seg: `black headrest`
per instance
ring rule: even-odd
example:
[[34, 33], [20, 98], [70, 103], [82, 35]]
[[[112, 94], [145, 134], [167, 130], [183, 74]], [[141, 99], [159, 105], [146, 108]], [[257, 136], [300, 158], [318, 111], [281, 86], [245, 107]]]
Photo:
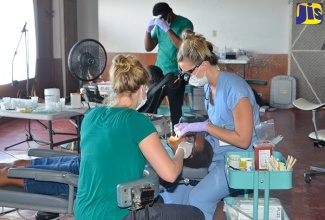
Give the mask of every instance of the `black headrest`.
[[160, 81], [155, 83], [150, 86], [148, 91], [147, 96], [148, 99], [152, 98], [156, 92], [162, 88], [165, 84], [173, 78], [174, 74], [173, 73], [169, 73], [165, 75], [164, 76]]

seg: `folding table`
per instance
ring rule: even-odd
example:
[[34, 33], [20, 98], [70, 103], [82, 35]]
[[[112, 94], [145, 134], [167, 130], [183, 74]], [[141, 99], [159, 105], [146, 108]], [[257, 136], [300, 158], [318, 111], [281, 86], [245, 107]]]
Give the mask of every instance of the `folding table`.
[[[61, 145], [70, 142], [77, 141], [77, 146], [79, 150], [80, 130], [80, 125], [81, 119], [84, 115], [89, 109], [88, 107], [83, 107], [79, 109], [74, 109], [69, 106], [65, 106], [62, 111], [53, 111], [45, 112], [47, 111], [41, 112], [23, 113], [16, 110], [0, 110], [0, 117], [6, 117], [15, 118], [28, 119], [28, 128], [26, 136], [27, 136], [26, 140], [17, 143], [10, 146], [3, 148], [6, 150], [12, 147], [25, 142], [32, 141], [36, 141], [42, 143], [49, 144], [51, 150], [55, 146]], [[52, 121], [62, 119], [67, 119], [71, 120], [73, 118], [76, 122], [76, 127], [77, 133], [69, 133], [55, 132], [52, 128]], [[42, 126], [49, 131], [49, 141], [35, 140], [32, 135], [30, 125], [30, 120], [35, 120]], [[74, 137], [67, 140], [56, 142], [53, 141], [53, 135], [70, 135]], [[40, 121], [48, 121], [48, 126], [47, 126]], [[39, 106], [43, 106], [40, 103]]]

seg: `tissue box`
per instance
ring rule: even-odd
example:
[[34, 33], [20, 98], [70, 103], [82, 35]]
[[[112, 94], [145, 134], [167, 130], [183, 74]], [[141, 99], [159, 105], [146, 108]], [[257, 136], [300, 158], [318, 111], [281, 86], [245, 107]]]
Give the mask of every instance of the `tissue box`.
[[[269, 219], [275, 220], [279, 220], [283, 219], [283, 209], [280, 200], [275, 198], [271, 198], [270, 200], [269, 198]], [[244, 212], [251, 216], [253, 216], [253, 200], [251, 199], [245, 200], [247, 199], [235, 199], [234, 205]], [[258, 219], [264, 219], [264, 199], [259, 199], [258, 208]], [[239, 220], [248, 220], [249, 218], [239, 212], [238, 219]]]

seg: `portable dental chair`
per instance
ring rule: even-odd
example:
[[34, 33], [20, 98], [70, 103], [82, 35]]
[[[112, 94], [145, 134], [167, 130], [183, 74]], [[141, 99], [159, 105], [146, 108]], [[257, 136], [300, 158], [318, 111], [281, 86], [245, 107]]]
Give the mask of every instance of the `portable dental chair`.
[[141, 107], [138, 111], [144, 113], [151, 113], [155, 114], [157, 111], [157, 109], [160, 105], [164, 97], [161, 97], [162, 95], [163, 90], [166, 84], [173, 78], [173, 74], [171, 73], [164, 75], [163, 77], [156, 82], [155, 81], [152, 85], [151, 84], [147, 93], [147, 101], [145, 105]]
[[[27, 210], [36, 210], [35, 219], [50, 219], [59, 217], [59, 214], [69, 215], [73, 215], [73, 211], [75, 196], [75, 187], [77, 187], [78, 181], [78, 175], [62, 171], [36, 169], [28, 168], [10, 168], [8, 172], [8, 176], [14, 178], [28, 178], [40, 181], [55, 182], [67, 184], [69, 185], [69, 196], [55, 196], [31, 193], [25, 192], [21, 187], [10, 186], [0, 187], [0, 207], [4, 207]], [[146, 167], [143, 172], [143, 178], [136, 180], [121, 183], [116, 187], [117, 191], [117, 202], [119, 207], [124, 208], [128, 208], [133, 211], [141, 208], [145, 208], [153, 203], [154, 199], [158, 196], [161, 189], [159, 178], [152, 168]], [[200, 181], [207, 173], [207, 169], [203, 168], [199, 169], [193, 169], [184, 167], [178, 183], [190, 184], [194, 181]], [[75, 155], [73, 152], [57, 151], [45, 149], [30, 149], [28, 152], [28, 156], [43, 157], [68, 156]]]
[[[314, 129], [314, 132], [313, 132], [309, 134], [309, 138], [314, 142], [314, 146], [317, 147], [321, 148], [321, 147], [325, 146], [325, 129], [319, 130], [318, 131], [316, 120], [316, 112], [321, 108], [325, 106], [325, 103], [316, 104], [309, 101], [303, 98], [296, 99], [298, 100], [293, 101], [293, 105], [296, 107], [301, 110], [307, 110], [312, 112], [312, 121]], [[319, 167], [310, 166], [310, 172], [306, 173], [304, 173], [304, 178], [306, 183], [312, 182], [311, 181], [311, 176], [320, 175], [325, 175], [325, 168], [317, 168]]]
[[[69, 197], [27, 193], [22, 188], [12, 186], [0, 187], [0, 206], [19, 209], [23, 209], [39, 211], [36, 215], [36, 219], [51, 219], [50, 217], [59, 217], [59, 214], [73, 215], [74, 199], [75, 199], [74, 188], [77, 187], [78, 179], [78, 175], [60, 171], [25, 168], [11, 168], [8, 172], [8, 176], [14, 178], [29, 178], [41, 181], [64, 183], [69, 185]], [[121, 183], [117, 187], [117, 196], [118, 206], [122, 208], [130, 208], [130, 210], [136, 210], [151, 204], [159, 194], [159, 177], [151, 168], [146, 167], [143, 172], [143, 178], [137, 180]], [[43, 157], [64, 156], [76, 155], [71, 152], [56, 151], [44, 149], [30, 149], [28, 153], [29, 156]]]

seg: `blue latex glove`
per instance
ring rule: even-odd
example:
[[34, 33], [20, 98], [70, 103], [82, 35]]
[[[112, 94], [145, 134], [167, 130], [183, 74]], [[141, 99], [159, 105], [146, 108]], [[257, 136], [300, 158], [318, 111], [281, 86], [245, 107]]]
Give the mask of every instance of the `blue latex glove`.
[[155, 25], [155, 22], [156, 18], [152, 18], [149, 22], [147, 27], [146, 32], [149, 32], [147, 33], [151, 32]]
[[165, 20], [157, 18], [155, 21], [155, 24], [161, 28], [164, 32], [167, 32], [170, 28], [170, 27], [166, 22]]
[[193, 147], [193, 144], [188, 142], [183, 142], [179, 144], [177, 149], [176, 152], [180, 149], [183, 149], [184, 150], [184, 154], [183, 158], [185, 159], [189, 157], [191, 155]]
[[207, 132], [207, 126], [209, 122], [196, 122], [194, 123], [181, 123], [177, 124], [174, 126], [174, 130], [176, 134], [178, 137], [182, 137], [185, 134], [189, 132]]

